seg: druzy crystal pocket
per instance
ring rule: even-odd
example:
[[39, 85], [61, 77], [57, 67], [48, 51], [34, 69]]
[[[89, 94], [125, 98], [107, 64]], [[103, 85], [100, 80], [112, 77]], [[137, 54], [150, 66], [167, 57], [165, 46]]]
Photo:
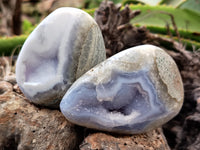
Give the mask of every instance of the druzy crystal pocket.
[[90, 15], [79, 9], [66, 7], [64, 7], [56, 10], [44, 19], [31, 34], [25, 42], [19, 55], [16, 66], [16, 74], [17, 82], [20, 88], [26, 97], [34, 103], [42, 105], [54, 107], [59, 106], [60, 101], [68, 89], [77, 78], [94, 66], [100, 62], [106, 59], [105, 50], [103, 39], [101, 32], [98, 26], [94, 20]]
[[183, 101], [183, 87], [181, 78], [177, 66], [170, 56], [161, 49], [151, 45], [144, 45], [142, 46], [134, 47], [121, 52], [106, 60], [93, 68], [78, 79], [70, 88], [62, 99], [60, 106], [62, 112], [68, 120], [76, 124], [90, 128], [107, 131], [130, 134], [145, 132], [149, 130], [154, 129], [170, 120], [180, 111]]

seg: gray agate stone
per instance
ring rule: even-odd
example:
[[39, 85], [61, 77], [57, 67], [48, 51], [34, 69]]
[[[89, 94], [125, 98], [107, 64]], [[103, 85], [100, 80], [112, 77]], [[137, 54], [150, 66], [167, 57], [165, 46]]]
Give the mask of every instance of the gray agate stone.
[[76, 124], [90, 128], [107, 131], [120, 133], [131, 134], [146, 132], [146, 131], [157, 128], [171, 119], [180, 111], [183, 103], [183, 86], [180, 74], [174, 61], [166, 52], [159, 48], [151, 45], [144, 45], [128, 49], [117, 54], [101, 63], [83, 75], [72, 85], [63, 98], [60, 105], [61, 111], [68, 120]]
[[91, 68], [100, 62], [106, 59], [105, 49], [102, 35], [100, 30], [97, 24], [91, 16], [80, 9], [64, 7], [56, 10], [44, 19], [30, 35], [24, 44], [18, 58], [16, 66], [16, 76], [17, 82], [20, 88], [24, 94], [28, 99], [34, 103], [42, 105], [54, 107], [59, 106], [60, 101], [68, 89], [74, 81]]

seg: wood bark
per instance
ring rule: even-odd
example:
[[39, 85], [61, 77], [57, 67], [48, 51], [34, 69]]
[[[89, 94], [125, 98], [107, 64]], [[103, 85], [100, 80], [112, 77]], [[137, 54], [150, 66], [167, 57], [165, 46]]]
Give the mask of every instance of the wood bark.
[[21, 33], [21, 0], [0, 0], [0, 7], [2, 11], [2, 22], [1, 24], [3, 31], [2, 31], [5, 35], [10, 36], [14, 34], [15, 35], [20, 35]]
[[140, 14], [140, 10], [132, 11], [130, 9], [127, 4], [123, 10], [121, 10], [121, 5], [115, 5], [113, 2], [109, 1], [103, 1], [98, 9], [96, 10], [95, 15], [95, 19], [99, 26], [102, 32], [106, 49], [107, 58], [113, 55], [126, 48], [135, 46], [140, 45], [145, 42], [147, 32], [145, 28], [141, 27], [142, 28], [137, 28], [131, 25], [130, 22], [131, 19]]

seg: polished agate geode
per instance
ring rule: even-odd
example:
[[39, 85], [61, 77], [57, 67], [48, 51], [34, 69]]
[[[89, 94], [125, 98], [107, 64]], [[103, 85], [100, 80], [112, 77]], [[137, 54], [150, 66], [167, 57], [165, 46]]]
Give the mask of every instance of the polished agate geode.
[[100, 62], [106, 59], [105, 50], [103, 39], [101, 32], [97, 24], [91, 16], [80, 9], [64, 7], [56, 10], [44, 19], [36, 28], [30, 35], [24, 44], [18, 58], [16, 66], [16, 74], [17, 82], [20, 88], [23, 92], [26, 97], [34, 103], [42, 105], [55, 107], [58, 106], [60, 101], [68, 89], [77, 78], [94, 66]]
[[117, 54], [101, 63], [90, 70], [82, 76], [72, 85], [63, 98], [60, 105], [61, 111], [68, 120], [76, 124], [90, 128], [119, 133], [132, 134], [145, 132], [149, 130], [154, 129], [172, 119], [181, 109], [183, 102], [183, 84], [177, 66], [173, 60], [166, 52], [159, 48], [151, 45], [142, 45], [144, 46], [139, 46], [125, 50]]

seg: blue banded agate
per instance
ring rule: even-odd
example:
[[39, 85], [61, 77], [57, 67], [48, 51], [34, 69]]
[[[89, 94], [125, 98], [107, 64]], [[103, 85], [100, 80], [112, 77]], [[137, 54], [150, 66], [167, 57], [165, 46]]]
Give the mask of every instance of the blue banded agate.
[[[60, 105], [61, 111], [68, 120], [76, 124], [90, 128], [112, 132], [128, 134], [142, 133], [160, 126], [168, 121], [172, 118], [179, 112], [183, 102], [183, 90], [182, 81], [176, 65], [170, 56], [158, 47], [148, 45], [144, 45], [125, 50], [115, 55], [96, 66], [82, 76], [72, 85], [63, 98]], [[168, 85], [168, 83], [173, 84], [175, 85]], [[170, 73], [166, 73], [166, 71], [170, 71]], [[175, 88], [177, 90], [172, 92]]]
[[16, 77], [18, 85], [26, 97], [32, 102], [36, 104], [53, 107], [58, 107], [61, 99], [73, 82], [92, 67], [106, 59], [105, 49], [102, 34], [97, 24], [91, 16], [85, 12], [79, 9], [67, 7], [57, 9], [53, 12], [42, 21], [30, 35], [25, 42], [20, 52], [16, 66]]

